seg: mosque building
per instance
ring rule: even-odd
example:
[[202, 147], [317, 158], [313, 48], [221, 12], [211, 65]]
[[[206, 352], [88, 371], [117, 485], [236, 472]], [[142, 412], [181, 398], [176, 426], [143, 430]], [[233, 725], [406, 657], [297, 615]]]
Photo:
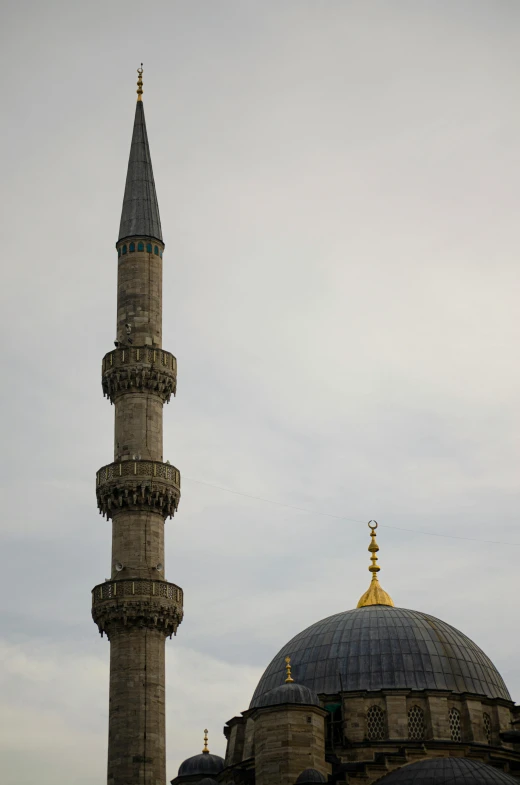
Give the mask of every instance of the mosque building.
[[171, 785], [212, 781], [229, 785], [306, 785], [312, 783], [406, 785], [444, 785], [448, 783], [520, 783], [520, 731], [513, 728], [520, 722], [520, 706], [515, 706], [500, 674], [485, 653], [463, 633], [437, 618], [418, 611], [398, 608], [379, 582], [377, 523], [370, 521], [371, 583], [355, 607], [312, 624], [283, 646], [266, 669], [254, 693], [249, 708], [227, 722], [224, 731], [227, 741], [226, 756], [204, 766], [206, 751], [183, 762]]
[[[496, 785], [520, 782], [520, 707], [515, 705], [500, 674], [485, 653], [462, 633], [445, 622], [420, 611], [398, 608], [379, 582], [377, 522], [369, 522], [371, 582], [355, 607], [314, 623], [283, 646], [266, 669], [255, 690], [248, 709], [227, 721], [224, 728], [227, 745], [225, 758], [210, 753], [206, 730], [203, 750], [184, 761], [170, 785], [308, 785], [316, 783], [373, 785]], [[117, 248], [118, 296], [115, 346], [102, 362], [102, 391], [115, 407], [114, 461], [97, 472], [96, 489], [99, 512], [112, 521], [112, 577], [92, 590], [92, 614], [101, 634], [110, 640], [110, 688], [107, 784], [112, 785], [166, 785], [165, 679], [164, 640], [176, 633], [183, 617], [183, 591], [164, 577], [164, 521], [174, 516], [180, 501], [180, 473], [162, 454], [162, 408], [176, 392], [177, 359], [162, 347], [162, 268], [164, 245], [144, 113], [142, 67], [139, 71], [136, 111]]]

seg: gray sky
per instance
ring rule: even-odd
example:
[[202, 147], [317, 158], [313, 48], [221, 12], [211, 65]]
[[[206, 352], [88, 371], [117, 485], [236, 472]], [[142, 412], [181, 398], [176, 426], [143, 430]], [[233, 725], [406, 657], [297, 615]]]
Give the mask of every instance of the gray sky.
[[[367, 519], [379, 519], [381, 583], [398, 605], [431, 613], [462, 629], [490, 655], [516, 698], [520, 697], [516, 576], [520, 547], [518, 481], [520, 371], [518, 367], [519, 52], [520, 6], [516, 0], [373, 0], [252, 0], [3, 2], [2, 280], [0, 313], [3, 366], [2, 536], [0, 757], [10, 785], [97, 785], [106, 775], [109, 646], [90, 619], [90, 589], [110, 574], [110, 525], [96, 514], [94, 472], [112, 459], [113, 410], [101, 393], [100, 364], [115, 335], [117, 236], [134, 112], [136, 67], [143, 61], [147, 121], [165, 241], [164, 346], [179, 358], [178, 396], [165, 410], [165, 455], [184, 475], [179, 515], [166, 524], [166, 577], [185, 589], [185, 621], [167, 648], [168, 779], [184, 758], [201, 750], [203, 727], [209, 727], [211, 751], [224, 752], [223, 723], [246, 707], [269, 658], [294, 634], [320, 618], [353, 607], [369, 584]], [[212, 484], [308, 509], [302, 512], [215, 489]]]

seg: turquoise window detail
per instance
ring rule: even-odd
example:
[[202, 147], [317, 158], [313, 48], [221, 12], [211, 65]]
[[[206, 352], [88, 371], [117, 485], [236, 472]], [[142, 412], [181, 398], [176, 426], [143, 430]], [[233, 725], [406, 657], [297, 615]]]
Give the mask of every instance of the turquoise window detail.
[[146, 247], [146, 249], [148, 253], [152, 253], [152, 246], [149, 242]]
[[157, 246], [155, 246], [154, 249], [154, 254], [157, 255], [159, 254], [159, 250]]
[[123, 254], [126, 254], [127, 252], [127, 247], [128, 246], [124, 245], [122, 251]]
[[131, 244], [130, 242], [129, 251], [131, 252], [135, 252], [135, 244], [133, 241]]
[[163, 252], [161, 249], [160, 254], [161, 259], [163, 256]]
[[143, 250], [144, 252], [144, 244], [143, 242], [139, 242], [138, 245], [138, 251], [142, 252]]

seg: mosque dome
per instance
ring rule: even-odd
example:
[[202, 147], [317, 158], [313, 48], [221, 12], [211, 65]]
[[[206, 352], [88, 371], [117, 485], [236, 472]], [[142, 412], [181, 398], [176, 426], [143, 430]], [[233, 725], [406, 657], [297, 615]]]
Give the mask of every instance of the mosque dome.
[[195, 774], [205, 775], [209, 777], [213, 774], [220, 774], [224, 766], [224, 758], [221, 758], [220, 755], [213, 755], [209, 752], [202, 752], [183, 761], [179, 767], [179, 777], [189, 777]]
[[210, 753], [207, 745], [208, 741], [208, 732], [205, 728], [204, 735], [204, 747], [202, 752], [185, 760], [180, 766], [178, 772], [178, 777], [185, 777], [199, 775], [211, 779], [212, 776], [220, 773], [225, 766], [225, 762], [222, 757]]
[[178, 776], [189, 776], [198, 775], [210, 777], [219, 774], [224, 767], [224, 759], [220, 756], [209, 753], [201, 753], [185, 760], [179, 767]]
[[461, 757], [426, 759], [407, 765], [377, 780], [378, 785], [421, 785], [451, 785], [455, 783], [459, 785], [511, 785], [519, 782], [516, 778], [480, 761]]
[[212, 778], [208, 777], [205, 777], [205, 778], [199, 781], [198, 785], [218, 785], [217, 781]]
[[317, 695], [305, 685], [294, 683], [285, 683], [274, 688], [263, 694], [255, 704], [255, 708], [265, 707], [286, 704], [315, 705], [320, 706]]
[[294, 675], [299, 685], [306, 686], [315, 693], [333, 694], [357, 690], [376, 691], [385, 689], [448, 690], [458, 693], [470, 692], [493, 698], [511, 699], [504, 681], [491, 661], [477, 645], [452, 626], [430, 615], [416, 611], [382, 605], [370, 605], [333, 615], [310, 626], [287, 643], [274, 658], [262, 676], [253, 696], [251, 707], [256, 707], [266, 694], [282, 681], [285, 657], [290, 654]]
[[482, 650], [465, 635], [450, 625], [426, 613], [395, 607], [392, 600], [379, 584], [376, 553], [379, 549], [375, 537], [375, 525], [371, 527], [371, 566], [372, 580], [369, 590], [362, 595], [357, 608], [331, 616], [312, 625], [297, 635], [279, 651], [265, 671], [253, 695], [250, 708], [257, 707], [268, 692], [281, 683], [285, 658], [290, 655], [295, 681], [316, 693], [329, 695], [352, 691], [377, 691], [391, 689], [431, 690], [447, 690], [457, 693], [475, 693], [491, 699], [500, 698], [510, 701], [511, 697], [502, 678], [491, 661]]
[[311, 785], [315, 783], [326, 783], [327, 781], [324, 775], [312, 768], [308, 768], [303, 771], [298, 777], [296, 781], [296, 785]]
[[284, 658], [285, 681], [264, 693], [255, 704], [255, 708], [270, 707], [287, 704], [302, 705], [320, 705], [317, 695], [307, 686], [295, 683], [291, 673], [292, 668], [290, 655]]

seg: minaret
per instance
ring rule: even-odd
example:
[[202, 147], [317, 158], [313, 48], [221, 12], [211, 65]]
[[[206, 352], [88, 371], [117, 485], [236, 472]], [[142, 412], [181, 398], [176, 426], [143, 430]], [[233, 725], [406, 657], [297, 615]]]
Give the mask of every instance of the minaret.
[[176, 391], [176, 357], [162, 349], [162, 263], [164, 246], [144, 114], [141, 66], [138, 72], [137, 102], [118, 241], [116, 245], [118, 266], [116, 347], [102, 361], [102, 390], [115, 406], [114, 461], [98, 471], [96, 489], [99, 512], [112, 521], [111, 578], [92, 590], [92, 614], [102, 636], [105, 632], [110, 642], [110, 681], [107, 785], [166, 785], [165, 756], [165, 637], [175, 634], [183, 616], [183, 591], [164, 577], [164, 522], [176, 512], [180, 496], [180, 472], [163, 458], [163, 406]]

